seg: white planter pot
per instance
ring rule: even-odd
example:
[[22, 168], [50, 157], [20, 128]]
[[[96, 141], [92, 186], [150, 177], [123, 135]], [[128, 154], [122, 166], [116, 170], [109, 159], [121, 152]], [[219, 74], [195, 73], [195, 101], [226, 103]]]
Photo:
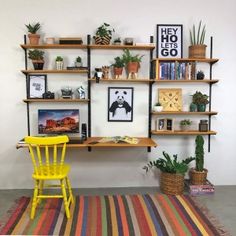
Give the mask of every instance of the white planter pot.
[[56, 61], [56, 70], [63, 70], [63, 61]]
[[154, 112], [161, 112], [163, 110], [163, 106], [154, 106], [153, 109]]

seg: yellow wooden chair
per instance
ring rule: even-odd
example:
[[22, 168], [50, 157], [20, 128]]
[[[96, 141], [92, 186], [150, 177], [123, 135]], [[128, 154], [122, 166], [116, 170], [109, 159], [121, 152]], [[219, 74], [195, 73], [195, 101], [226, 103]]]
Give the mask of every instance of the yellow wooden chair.
[[[64, 202], [65, 211], [67, 218], [70, 218], [70, 212], [69, 208], [70, 204], [74, 202], [74, 199], [69, 179], [68, 174], [70, 170], [70, 166], [64, 163], [66, 148], [66, 144], [69, 140], [67, 136], [63, 135], [64, 136], [46, 137], [37, 137], [29, 136], [25, 137], [25, 141], [29, 146], [30, 155], [32, 160], [34, 171], [32, 176], [35, 182], [34, 192], [30, 217], [33, 219], [35, 215], [35, 211], [37, 206], [41, 199], [48, 198], [63, 198]], [[43, 187], [48, 188], [61, 187], [62, 195], [49, 195], [43, 194]], [[60, 181], [60, 185], [51, 184], [45, 185], [44, 182], [48, 180], [51, 181], [56, 180]]]

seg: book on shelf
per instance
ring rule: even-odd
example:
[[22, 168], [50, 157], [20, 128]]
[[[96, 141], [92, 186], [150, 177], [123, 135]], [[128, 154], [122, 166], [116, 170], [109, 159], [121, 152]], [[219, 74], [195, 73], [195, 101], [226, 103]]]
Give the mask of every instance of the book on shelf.
[[201, 185], [195, 185], [191, 184], [189, 179], [187, 179], [186, 178], [185, 183], [186, 188], [191, 195], [203, 195], [214, 194], [215, 190], [214, 186], [208, 179], [205, 184]]

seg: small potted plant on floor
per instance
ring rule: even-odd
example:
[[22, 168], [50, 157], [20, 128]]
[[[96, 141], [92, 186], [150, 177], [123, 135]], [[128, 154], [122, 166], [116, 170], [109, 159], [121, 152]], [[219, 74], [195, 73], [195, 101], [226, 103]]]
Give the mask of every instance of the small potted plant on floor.
[[190, 30], [190, 38], [191, 46], [189, 46], [189, 58], [193, 58], [202, 59], [206, 58], [206, 47], [207, 47], [204, 43], [206, 31], [206, 29], [205, 24], [202, 28], [202, 23], [200, 20], [198, 27], [198, 29], [197, 30], [194, 24], [192, 30]]
[[208, 170], [204, 168], [204, 140], [202, 136], [200, 135], [198, 135], [195, 140], [195, 161], [196, 165], [195, 168], [191, 168], [189, 172], [190, 178], [190, 182], [194, 185], [203, 185], [206, 183]]
[[113, 66], [114, 77], [115, 79], [119, 79], [119, 78], [122, 74], [124, 65], [124, 61], [121, 59], [123, 58], [117, 57], [114, 58], [115, 62], [111, 65]]
[[29, 41], [30, 44], [33, 45], [38, 45], [39, 43], [40, 36], [41, 35], [37, 34], [37, 32], [40, 28], [40, 24], [39, 22], [35, 24], [30, 25], [32, 24], [25, 25], [29, 33], [28, 35]]
[[42, 70], [44, 65], [44, 51], [36, 49], [32, 50], [29, 50], [28, 55], [29, 59], [31, 59], [35, 70]]
[[153, 111], [156, 112], [161, 112], [163, 109], [163, 107], [160, 102], [159, 102], [155, 103], [155, 105], [153, 107]]
[[94, 36], [95, 42], [95, 44], [102, 45], [109, 45], [110, 43], [111, 37], [112, 39], [112, 34], [114, 31], [115, 30], [110, 28], [110, 24], [105, 23], [99, 27], [98, 28], [96, 32], [96, 35]]
[[130, 49], [124, 49], [124, 54], [123, 52], [122, 58], [126, 66], [127, 71], [128, 75], [128, 79], [132, 78], [135, 79], [137, 78], [137, 74], [140, 67], [140, 65], [143, 55], [135, 54], [137, 55], [132, 55], [129, 50]]
[[206, 110], [206, 106], [209, 102], [208, 99], [208, 95], [204, 94], [199, 91], [196, 91], [192, 96], [192, 103], [197, 105], [197, 111], [200, 112], [205, 112]]
[[79, 55], [76, 59], [75, 63], [75, 67], [81, 67], [82, 65], [82, 60], [80, 56]]
[[172, 195], [176, 195], [183, 194], [184, 188], [184, 176], [185, 174], [188, 170], [188, 164], [196, 158], [190, 157], [185, 159], [181, 161], [178, 160], [178, 156], [174, 154], [172, 159], [169, 154], [165, 152], [163, 152], [163, 154], [164, 158], [160, 158], [154, 161], [150, 161], [147, 165], [142, 168], [146, 170], [146, 172], [150, 170], [153, 167], [159, 168], [161, 172], [160, 179], [160, 188], [163, 193]]
[[119, 36], [118, 38], [114, 39], [114, 45], [120, 45], [121, 44], [121, 40]]
[[192, 121], [188, 119], [183, 119], [185, 120], [181, 120], [180, 123], [180, 129], [183, 131], [188, 131], [190, 129], [192, 122]]
[[56, 70], [63, 70], [63, 57], [59, 56], [57, 56], [55, 60], [56, 64]]

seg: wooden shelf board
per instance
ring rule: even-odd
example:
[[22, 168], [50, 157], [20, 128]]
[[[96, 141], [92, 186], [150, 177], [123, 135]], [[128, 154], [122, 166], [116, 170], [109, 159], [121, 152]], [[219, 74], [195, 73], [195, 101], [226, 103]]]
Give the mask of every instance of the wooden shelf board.
[[110, 50], [115, 49], [127, 49], [144, 50], [150, 50], [155, 48], [155, 46], [153, 45], [99, 45], [91, 44], [93, 45], [88, 45], [88, 48], [95, 49], [112, 49]]
[[152, 130], [151, 134], [152, 133], [154, 135], [216, 135], [216, 132], [214, 131], [201, 132], [197, 130], [183, 131], [179, 130], [171, 131], [158, 131]]
[[214, 111], [208, 112], [210, 111], [202, 112], [197, 112], [181, 111], [164, 111], [160, 112], [152, 112], [152, 115], [216, 115], [219, 113]]
[[156, 58], [152, 60], [154, 60], [154, 61], [158, 60], [160, 62], [171, 62], [175, 61], [184, 62], [200, 62], [209, 63], [213, 64], [219, 61], [219, 59], [215, 58], [207, 58], [203, 59], [189, 58]]
[[67, 102], [71, 103], [75, 102], [86, 103], [90, 100], [88, 99], [25, 99], [22, 101], [27, 102], [40, 102], [38, 103], [43, 102], [41, 103], [46, 102], [54, 102], [52, 103], [60, 102], [58, 103], [63, 102], [64, 102], [68, 103]]
[[[115, 143], [111, 142], [101, 143], [91, 144], [91, 142], [96, 142], [103, 137], [89, 137], [83, 144], [77, 143], [79, 144], [74, 143], [72, 144], [68, 143], [67, 146], [69, 148], [73, 148], [92, 147], [116, 147], [120, 148], [127, 147], [155, 147], [158, 145], [150, 138], [142, 137], [138, 137], [139, 141], [138, 144], [120, 143]], [[27, 144], [23, 143], [19, 143], [15, 146], [18, 148], [27, 148], [28, 146]]]
[[19, 45], [24, 49], [32, 49], [30, 48], [35, 49], [87, 49], [87, 45], [81, 44], [83, 45], [73, 44], [46, 44], [36, 45], [24, 44]]
[[84, 73], [88, 73], [88, 70], [21, 70], [22, 73], [27, 74], [36, 74], [51, 73], [57, 73], [66, 74], [64, 73], [73, 74]]
[[155, 79], [155, 81], [154, 79], [155, 83], [206, 83], [213, 84], [219, 82], [219, 80], [218, 79], [214, 79], [210, 80], [211, 79], [197, 80], [163, 80]]
[[[112, 83], [113, 82], [128, 82], [126, 83], [135, 82], [142, 82], [140, 83], [145, 82], [146, 82], [150, 83], [148, 82], [153, 82], [153, 80], [147, 79], [101, 79], [100, 78], [99, 83], [102, 82]], [[96, 82], [96, 80], [91, 78], [92, 79], [88, 79], [89, 81]]]

